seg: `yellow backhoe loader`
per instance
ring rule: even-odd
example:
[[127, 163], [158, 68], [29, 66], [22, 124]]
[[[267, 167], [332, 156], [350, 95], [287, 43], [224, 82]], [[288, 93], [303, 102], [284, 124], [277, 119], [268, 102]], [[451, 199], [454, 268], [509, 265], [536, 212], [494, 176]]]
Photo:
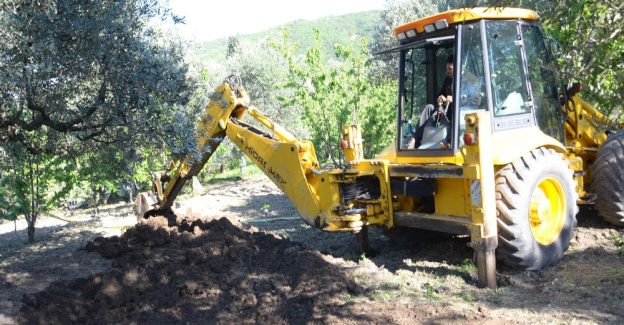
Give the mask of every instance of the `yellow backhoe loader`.
[[[358, 251], [368, 251], [368, 227], [382, 227], [388, 231], [418, 229], [417, 236], [424, 230], [470, 236], [470, 245], [475, 251], [479, 285], [496, 288], [495, 265], [497, 259], [513, 267], [529, 270], [539, 270], [556, 264], [568, 248], [576, 224], [577, 204], [597, 203], [596, 208], [606, 220], [619, 225], [624, 224], [624, 177], [622, 169], [624, 140], [623, 125], [614, 123], [579, 97], [580, 84], [564, 87], [557, 82], [550, 41], [542, 34], [537, 13], [529, 10], [509, 8], [501, 9], [474, 8], [448, 11], [399, 26], [393, 31], [399, 45], [382, 53], [397, 53], [399, 61], [396, 137], [392, 145], [372, 159], [363, 159], [361, 130], [358, 125], [346, 125], [341, 131], [346, 165], [339, 169], [321, 170], [312, 142], [300, 139], [277, 124], [252, 105], [239, 79], [231, 76], [216, 90], [196, 131], [202, 160], [172, 161], [165, 172], [154, 173], [152, 192], [140, 193], [136, 201], [140, 218], [170, 209], [185, 181], [198, 174], [223, 138], [229, 138], [291, 199], [304, 222], [323, 231], [354, 232]], [[261, 123], [260, 129], [242, 121], [245, 113]], [[441, 96], [443, 82], [448, 75], [448, 93]]]

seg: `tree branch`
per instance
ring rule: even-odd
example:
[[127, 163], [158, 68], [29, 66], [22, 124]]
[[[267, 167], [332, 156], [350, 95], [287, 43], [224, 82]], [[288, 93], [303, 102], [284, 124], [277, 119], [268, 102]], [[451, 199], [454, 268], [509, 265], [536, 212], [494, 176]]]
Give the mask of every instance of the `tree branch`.
[[94, 104], [90, 106], [88, 106], [84, 112], [75, 118], [65, 122], [61, 122], [52, 120], [47, 113], [45, 107], [39, 105], [34, 102], [32, 92], [28, 88], [26, 97], [27, 107], [30, 111], [38, 113], [32, 121], [28, 123], [20, 119], [13, 119], [11, 124], [19, 126], [25, 130], [30, 131], [37, 129], [43, 125], [45, 125], [57, 131], [64, 133], [71, 131], [79, 131], [86, 130], [93, 127], [86, 127], [77, 128], [74, 126], [82, 124], [98, 110], [105, 101], [106, 91], [106, 80], [103, 80], [99, 90], [98, 91], [98, 95]]

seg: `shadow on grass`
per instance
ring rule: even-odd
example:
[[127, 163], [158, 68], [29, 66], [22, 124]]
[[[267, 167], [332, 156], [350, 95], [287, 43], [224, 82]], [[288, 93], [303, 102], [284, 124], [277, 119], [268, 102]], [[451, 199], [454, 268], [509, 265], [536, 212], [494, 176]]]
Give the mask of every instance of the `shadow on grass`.
[[[0, 254], [8, 250], [17, 248], [21, 248], [28, 245], [28, 238], [27, 229], [19, 229], [16, 231], [13, 230], [0, 234]], [[45, 240], [50, 234], [60, 230], [67, 226], [63, 225], [56, 225], [54, 226], [40, 227], [36, 227], [35, 232], [35, 243], [32, 245], [36, 245], [43, 240]]]
[[38, 228], [36, 232], [36, 242], [32, 244], [27, 244], [26, 230], [18, 232], [18, 239], [9, 244], [0, 247], [0, 301], [0, 318], [10, 319], [15, 312], [21, 307], [24, 294], [32, 293], [43, 290], [49, 285], [56, 281], [86, 277], [94, 273], [101, 272], [111, 267], [111, 261], [103, 258], [98, 253], [91, 253], [84, 250], [87, 241], [99, 236], [99, 232], [69, 225]]

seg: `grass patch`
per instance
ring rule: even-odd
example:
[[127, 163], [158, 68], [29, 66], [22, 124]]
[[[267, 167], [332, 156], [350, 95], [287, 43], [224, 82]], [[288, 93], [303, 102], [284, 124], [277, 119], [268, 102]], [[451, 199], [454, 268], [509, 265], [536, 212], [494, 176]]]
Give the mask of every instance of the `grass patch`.
[[463, 298], [466, 302], [471, 303], [475, 302], [475, 299], [471, 291], [465, 291], [463, 295]]
[[462, 270], [467, 273], [476, 272], [477, 269], [472, 259], [468, 258], [462, 262], [461, 267]]
[[241, 172], [240, 168], [233, 169], [224, 171], [223, 173], [219, 173], [214, 175], [204, 182], [207, 184], [216, 184], [220, 182], [227, 181], [236, 181], [244, 178], [248, 176], [258, 175], [263, 173], [257, 166], [253, 165], [249, 165]]
[[[20, 241], [11, 242], [5, 245], [1, 246], [0, 247], [0, 253], [7, 251], [13, 250], [20, 249], [28, 245], [28, 243], [27, 241], [19, 240]], [[0, 264], [0, 265], [4, 265], [4, 263]]]
[[620, 232], [614, 230], [612, 233], [613, 235], [613, 240], [617, 250], [617, 254], [621, 256], [624, 256], [624, 233], [618, 233]]
[[438, 298], [434, 290], [434, 286], [429, 282], [427, 282], [423, 285], [425, 292], [425, 296], [428, 300], [433, 301], [438, 299]]

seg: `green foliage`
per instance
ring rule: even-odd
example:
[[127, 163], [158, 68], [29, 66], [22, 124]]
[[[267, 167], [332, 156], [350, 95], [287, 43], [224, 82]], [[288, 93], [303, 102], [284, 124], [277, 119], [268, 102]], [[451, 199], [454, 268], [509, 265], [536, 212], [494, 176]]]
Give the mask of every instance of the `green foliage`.
[[473, 297], [473, 295], [471, 291], [466, 291], [463, 296], [463, 299], [467, 302], [471, 303], [475, 301], [475, 297]]
[[267, 213], [270, 208], [270, 205], [266, 203], [265, 204], [264, 203], [260, 209], [262, 212]]
[[577, 80], [581, 80], [589, 91], [584, 95], [592, 104], [608, 114], [622, 114], [622, 102], [624, 96], [624, 32], [620, 27], [624, 9], [619, 0], [604, 0], [596, 1], [569, 0], [560, 2], [558, 7], [547, 7], [550, 11], [541, 11], [541, 15], [544, 19], [544, 27], [561, 45], [563, 53], [560, 60], [563, 80], [567, 82]]
[[316, 44], [308, 49], [305, 59], [296, 56], [297, 43], [291, 43], [288, 33], [285, 29], [282, 42], [271, 41], [271, 45], [277, 49], [288, 62], [289, 72], [288, 79], [281, 87], [294, 89], [293, 97], [277, 97], [280, 101], [289, 107], [302, 107], [304, 120], [312, 133], [312, 141], [321, 160], [330, 159], [337, 165], [336, 159], [340, 157], [337, 145], [341, 139], [341, 126], [360, 122], [365, 132], [371, 131], [366, 139], [365, 156], [371, 157], [377, 150], [390, 142], [392, 135], [388, 132], [394, 119], [394, 88], [390, 82], [373, 84], [368, 80], [371, 62], [364, 38], [357, 52], [352, 46], [335, 45], [337, 61], [327, 64], [323, 57], [321, 34], [319, 30], [315, 29]]
[[471, 273], [476, 271], [477, 269], [472, 259], [468, 258], [463, 261], [462, 262], [461, 267], [462, 271], [463, 271], [469, 275]]
[[624, 233], [620, 234], [619, 232], [615, 231], [613, 231], [613, 239], [615, 246], [616, 246], [618, 255], [624, 255]]
[[[67, 155], [69, 148], [58, 144], [64, 139], [57, 134], [70, 134], [79, 141], [92, 140], [103, 143], [135, 141], [141, 134], [146, 139], [162, 134], [162, 117], [169, 114], [168, 105], [186, 101], [192, 87], [186, 78], [187, 67], [183, 59], [182, 45], [150, 25], [152, 18], [180, 20], [155, 0], [103, 1], [79, 1], [67, 0], [34, 2], [22, 0], [13, 0], [0, 3], [0, 53], [3, 63], [0, 67], [0, 141], [18, 140], [31, 150]], [[30, 142], [24, 132], [38, 130], [48, 140], [44, 143]]]
[[434, 290], [434, 285], [432, 284], [428, 281], [423, 286], [425, 290], [425, 297], [432, 301], [439, 299]]
[[[72, 175], [77, 178], [73, 190], [59, 192], [59, 196], [74, 199], [133, 191], [134, 183], [149, 184], [152, 170], [162, 170], [161, 155], [163, 143], [168, 142], [174, 153], [189, 151], [189, 124], [195, 129], [191, 113], [182, 106], [190, 100], [199, 79], [184, 60], [184, 47], [177, 38], [160, 31], [153, 19], [182, 21], [156, 0], [102, 1], [97, 2], [66, 0], [37, 2], [14, 0], [0, 3], [0, 54], [3, 63], [0, 68], [0, 139], [6, 146], [21, 146], [46, 173], [53, 172], [57, 162], [48, 164], [48, 160], [63, 159], [76, 168]], [[15, 151], [6, 151], [9, 160], [21, 159]], [[38, 210], [49, 207], [46, 202], [38, 200]], [[17, 190], [4, 188], [16, 197]]]
[[[3, 218], [13, 220], [22, 215], [26, 218], [29, 228], [33, 229], [38, 215], [55, 207], [68, 193], [76, 180], [76, 173], [75, 168], [68, 156], [55, 156], [44, 153], [34, 154], [28, 151], [19, 141], [1, 143], [0, 150], [4, 164], [2, 175], [0, 179], [0, 190], [3, 194], [0, 198], [0, 210], [4, 211]], [[26, 133], [30, 141], [36, 142], [35, 138], [39, 137], [39, 133], [35, 131]], [[30, 241], [34, 241], [34, 230], [31, 236], [29, 232]]]
[[91, 199], [90, 204], [95, 205], [102, 203], [106, 203], [109, 196], [116, 195], [125, 194], [124, 185], [128, 186], [136, 176], [146, 172], [135, 168], [140, 161], [135, 150], [129, 149], [125, 151], [113, 146], [99, 146], [96, 151], [85, 151], [75, 157], [73, 162], [76, 166], [78, 180], [67, 199], [79, 200], [87, 198]]

